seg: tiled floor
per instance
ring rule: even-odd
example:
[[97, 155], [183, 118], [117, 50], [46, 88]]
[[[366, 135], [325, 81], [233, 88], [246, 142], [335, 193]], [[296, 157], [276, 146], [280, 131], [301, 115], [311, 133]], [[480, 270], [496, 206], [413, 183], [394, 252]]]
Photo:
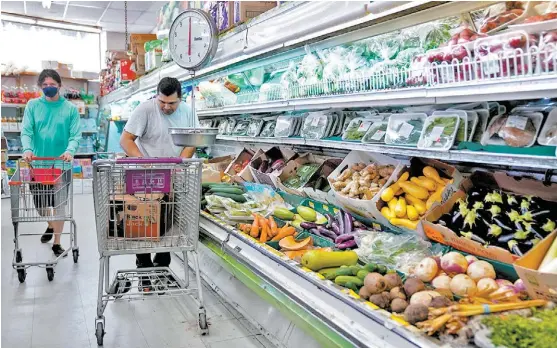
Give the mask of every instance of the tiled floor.
[[[60, 262], [56, 268], [54, 281], [48, 282], [44, 268], [29, 268], [25, 284], [19, 284], [16, 273], [11, 266], [13, 251], [13, 227], [11, 223], [10, 199], [2, 199], [1, 282], [2, 348], [88, 348], [97, 346], [94, 331], [96, 308], [98, 273], [98, 256], [92, 195], [76, 195], [74, 201], [74, 214], [78, 227], [78, 242], [80, 249], [79, 263], [74, 265], [71, 255]], [[195, 348], [272, 347], [270, 343], [261, 335], [236, 311], [225, 303], [206, 286], [204, 294], [210, 328], [209, 336], [201, 336], [198, 331], [196, 307], [191, 299], [187, 298], [110, 303], [105, 311], [106, 323], [106, 334], [104, 338], [104, 348]], [[50, 244], [40, 244], [38, 236], [21, 237], [24, 261], [41, 260], [52, 258]], [[130, 256], [111, 258], [111, 269], [134, 267], [134, 258]], [[20, 224], [20, 232], [43, 231], [47, 223]]]

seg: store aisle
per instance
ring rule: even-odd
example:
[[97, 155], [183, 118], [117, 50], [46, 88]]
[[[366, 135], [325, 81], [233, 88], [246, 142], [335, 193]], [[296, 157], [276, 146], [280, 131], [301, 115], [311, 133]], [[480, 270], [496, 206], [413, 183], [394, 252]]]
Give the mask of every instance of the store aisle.
[[[94, 322], [96, 310], [98, 267], [98, 256], [94, 218], [93, 200], [91, 195], [75, 195], [74, 214], [78, 227], [78, 243], [80, 247], [79, 263], [74, 265], [71, 254], [57, 265], [53, 282], [48, 281], [45, 270], [41, 268], [29, 268], [25, 284], [18, 283], [17, 275], [11, 266], [14, 245], [9, 199], [2, 199], [2, 228], [1, 251], [2, 273], [1, 277], [2, 305], [2, 347], [35, 348], [74, 348], [97, 347], [94, 332]], [[189, 298], [110, 303], [105, 312], [107, 333], [104, 339], [104, 348], [194, 348], [273, 347], [270, 343], [260, 334], [235, 310], [220, 300], [214, 292], [205, 286], [204, 293], [211, 333], [207, 336], [199, 336], [196, 318], [196, 307]], [[38, 235], [22, 238], [23, 260], [38, 260], [52, 257], [51, 244], [41, 244]], [[135, 266], [133, 256], [111, 258], [111, 269]], [[44, 231], [46, 223], [20, 224], [21, 232]], [[63, 243], [66, 248], [69, 243], [67, 238]]]

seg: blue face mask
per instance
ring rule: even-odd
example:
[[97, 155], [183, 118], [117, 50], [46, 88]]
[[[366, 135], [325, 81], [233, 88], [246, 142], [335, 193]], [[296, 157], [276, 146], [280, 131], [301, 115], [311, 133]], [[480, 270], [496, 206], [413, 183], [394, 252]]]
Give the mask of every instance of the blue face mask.
[[55, 96], [58, 92], [58, 88], [53, 86], [49, 86], [42, 89], [42, 90], [45, 96], [51, 98]]

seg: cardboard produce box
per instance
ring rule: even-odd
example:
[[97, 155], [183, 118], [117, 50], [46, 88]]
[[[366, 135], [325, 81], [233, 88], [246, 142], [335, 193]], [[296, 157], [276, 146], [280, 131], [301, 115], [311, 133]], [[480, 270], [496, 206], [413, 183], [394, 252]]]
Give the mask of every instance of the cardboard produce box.
[[557, 300], [557, 273], [545, 273], [538, 270], [541, 263], [552, 244], [557, 237], [557, 229], [535, 246], [526, 254], [514, 263], [514, 267], [517, 273], [524, 283], [530, 297], [537, 299], [543, 299], [556, 302]]
[[309, 197], [315, 200], [325, 203], [335, 204], [334, 198], [331, 190], [326, 192], [319, 190], [314, 189], [311, 185], [316, 178], [320, 176], [327, 180], [327, 178], [342, 162], [342, 158], [330, 158], [325, 161], [321, 167], [317, 172], [314, 178], [302, 189], [305, 194]]
[[250, 169], [249, 164], [253, 158], [264, 153], [261, 149], [254, 151], [247, 148], [243, 148], [240, 152], [225, 170], [225, 173], [233, 177], [239, 177], [244, 181], [251, 182], [255, 182]]
[[[432, 159], [419, 158], [415, 157], [410, 160], [410, 166], [404, 166], [393, 180], [395, 183], [404, 172], [409, 172], [410, 177], [414, 177], [423, 176], [423, 167], [430, 166], [437, 170], [441, 178], [453, 179], [453, 183], [446, 186], [442, 194], [442, 199], [441, 203], [434, 203], [430, 210], [439, 205], [447, 201], [455, 192], [459, 190], [459, 186], [463, 179], [462, 175], [454, 166]], [[397, 229], [405, 229], [409, 231], [417, 232], [424, 237], [425, 233], [421, 224], [420, 223], [415, 231], [407, 229], [403, 227], [396, 227], [389, 222], [381, 213], [381, 209], [385, 206], [387, 206], [387, 202], [385, 202], [380, 198], [383, 191], [391, 185], [385, 185], [374, 198], [372, 210], [375, 219], [382, 224], [396, 230]], [[423, 216], [427, 216], [427, 211]]]
[[225, 172], [228, 167], [232, 162], [234, 160], [234, 156], [230, 155], [229, 156], [225, 156], [217, 157], [210, 159], [207, 162], [207, 166], [208, 166], [214, 170], [222, 172]]
[[[288, 193], [296, 195], [305, 197], [307, 196], [304, 191], [303, 188], [311, 179], [315, 177], [328, 157], [315, 155], [310, 153], [300, 155], [300, 156], [286, 163], [286, 166], [282, 170], [280, 174], [276, 179], [276, 187]], [[315, 173], [310, 176], [307, 181], [303, 183], [298, 189], [289, 188], [283, 184], [288, 179], [297, 174], [297, 172], [300, 167], [309, 163], [316, 164], [318, 167]]]
[[269, 10], [277, 6], [277, 1], [233, 1], [233, 24], [237, 25], [256, 17]]
[[[327, 179], [331, 184], [331, 179], [335, 179], [347, 168], [357, 163], [371, 164], [375, 163], [381, 165], [391, 165], [395, 167], [394, 171], [386, 182], [383, 187], [389, 186], [398, 176], [398, 174], [402, 168], [401, 162], [385, 155], [358, 151], [357, 151], [352, 151], [346, 156], [342, 162], [329, 176]], [[379, 194], [380, 190], [378, 192], [372, 199], [366, 200], [348, 197], [336, 191], [332, 184], [331, 186], [331, 191], [337, 204], [349, 211], [361, 216], [374, 219], [374, 211], [376, 210], [374, 207], [373, 198]]]
[[520, 195], [532, 195], [548, 201], [557, 201], [557, 184], [544, 185], [541, 181], [527, 178], [514, 178], [502, 172], [491, 173], [476, 171], [469, 177], [463, 180], [460, 185], [459, 190], [452, 195], [449, 199], [442, 204], [432, 208], [422, 221], [425, 235], [430, 239], [442, 244], [448, 245], [456, 249], [475, 255], [511, 264], [520, 258], [509, 251], [500, 247], [492, 246], [485, 247], [481, 244], [464, 237], [459, 236], [456, 232], [437, 223], [436, 223], [442, 215], [451, 211], [453, 207], [459, 199], [466, 199], [468, 193], [474, 186], [482, 186], [498, 190], [505, 191]]
[[[276, 179], [281, 173], [285, 165], [291, 160], [295, 159], [299, 155], [295, 152], [287, 149], [282, 149], [278, 147], [273, 147], [264, 153], [254, 157], [250, 163], [249, 168], [253, 177], [257, 183], [268, 185], [276, 189]], [[270, 164], [266, 167], [272, 166], [277, 160], [281, 160], [284, 162], [284, 166], [278, 170], [274, 170], [268, 173], [262, 172], [259, 169], [265, 160]]]
[[134, 33], [130, 34], [130, 43], [131, 45], [138, 44], [143, 44], [148, 41], [154, 40], [158, 39], [157, 38], [155, 34], [141, 34]]

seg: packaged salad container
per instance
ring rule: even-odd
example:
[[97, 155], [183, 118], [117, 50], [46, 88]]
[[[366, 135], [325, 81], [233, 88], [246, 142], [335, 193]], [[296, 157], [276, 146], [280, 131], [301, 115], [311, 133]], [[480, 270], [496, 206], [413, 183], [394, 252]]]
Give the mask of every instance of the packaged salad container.
[[362, 139], [362, 143], [384, 143], [385, 141], [386, 132], [388, 127], [388, 121], [378, 121], [373, 123], [366, 133]]
[[371, 115], [367, 117], [359, 117], [352, 119], [346, 129], [343, 133], [342, 140], [353, 141], [361, 141], [364, 136], [367, 132], [373, 123], [378, 121], [382, 121], [382, 116], [371, 116]]
[[276, 119], [272, 118], [274, 119], [266, 120], [260, 133], [260, 137], [274, 137], [275, 128], [276, 124]]
[[431, 116], [436, 116], [447, 115], [451, 116], [456, 114], [460, 119], [459, 127], [457, 133], [456, 142], [468, 141], [468, 115], [466, 111], [462, 110], [457, 110], [451, 109], [453, 110], [441, 111], [435, 111]]
[[320, 139], [328, 136], [332, 126], [334, 124], [332, 116], [323, 112], [312, 112], [304, 119], [301, 134], [302, 137], [309, 139]]
[[277, 118], [276, 123], [274, 131], [274, 137], [287, 137], [294, 136], [298, 127], [299, 117], [294, 116], [290, 115], [282, 115]]
[[232, 133], [232, 135], [239, 136], [247, 136], [247, 132], [250, 124], [250, 121], [245, 119], [238, 121]]
[[394, 145], [417, 146], [418, 142], [420, 138], [425, 121], [428, 116], [424, 113], [403, 113], [399, 114], [392, 114], [389, 118], [386, 136], [385, 139], [385, 143], [389, 145]]
[[460, 122], [460, 117], [456, 114], [451, 115], [446, 114], [442, 115], [433, 115], [427, 118], [421, 135], [418, 144], [418, 148], [422, 149], [442, 151], [448, 151], [454, 143]]
[[252, 119], [249, 124], [247, 132], [247, 136], [252, 137], [258, 137], [262, 131], [265, 121], [262, 119]]
[[228, 120], [225, 119], [220, 122], [218, 129], [218, 134], [221, 135], [227, 135], [228, 124]]
[[227, 123], [226, 130], [226, 134], [229, 135], [233, 134], [234, 130], [236, 126], [237, 120], [233, 118], [229, 118]]

